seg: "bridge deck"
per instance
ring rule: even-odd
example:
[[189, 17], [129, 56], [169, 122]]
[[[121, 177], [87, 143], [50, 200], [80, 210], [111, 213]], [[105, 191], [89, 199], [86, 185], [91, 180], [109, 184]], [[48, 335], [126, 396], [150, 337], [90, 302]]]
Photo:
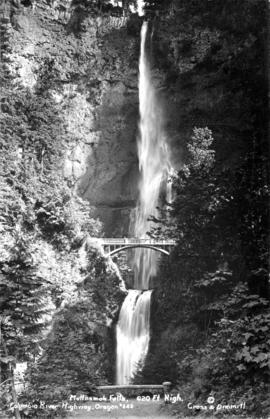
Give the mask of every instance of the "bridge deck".
[[103, 246], [104, 249], [108, 256], [112, 256], [122, 251], [127, 250], [131, 248], [142, 248], [151, 249], [157, 251], [166, 255], [169, 255], [171, 248], [176, 245], [176, 240], [170, 239], [160, 239], [142, 238], [138, 238], [95, 238], [91, 239], [91, 243], [98, 245]]
[[103, 245], [145, 245], [166, 246], [174, 246], [176, 243], [176, 241], [172, 239], [158, 239], [138, 238], [101, 238], [97, 240]]
[[138, 390], [145, 389], [159, 389], [163, 390], [164, 386], [162, 385], [156, 384], [150, 385], [152, 384], [146, 384], [138, 385], [132, 384], [130, 385], [110, 385], [98, 386], [97, 389], [100, 390], [108, 390], [131, 389], [135, 389], [133, 390], [140, 389]]
[[109, 396], [118, 393], [122, 394], [124, 396], [134, 397], [139, 395], [148, 394], [153, 394], [151, 395], [158, 394], [163, 395], [169, 391], [171, 386], [171, 382], [165, 382], [161, 385], [157, 384], [147, 384], [137, 385], [133, 384], [129, 385], [108, 385], [95, 387], [99, 396]]

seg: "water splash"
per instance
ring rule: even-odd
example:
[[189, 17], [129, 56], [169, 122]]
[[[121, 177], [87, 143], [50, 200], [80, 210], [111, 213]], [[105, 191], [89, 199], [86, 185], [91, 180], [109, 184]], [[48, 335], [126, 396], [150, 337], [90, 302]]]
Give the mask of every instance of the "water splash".
[[[157, 207], [159, 202], [162, 185], [166, 184], [171, 168], [167, 143], [164, 128], [164, 120], [162, 112], [152, 80], [150, 66], [146, 54], [147, 23], [143, 22], [141, 33], [141, 43], [139, 69], [139, 105], [140, 115], [138, 144], [138, 154], [140, 175], [138, 204], [133, 215], [132, 234], [139, 238], [145, 238], [152, 224], [148, 217], [157, 216]], [[150, 315], [151, 293], [149, 289], [150, 280], [157, 274], [157, 253], [147, 249], [135, 249], [133, 261], [134, 277], [134, 284], [135, 290], [129, 290], [120, 312], [117, 328], [117, 384], [130, 384], [139, 363], [143, 362], [147, 353], [150, 337]]]
[[136, 369], [139, 362], [143, 360], [147, 353], [150, 338], [149, 334], [150, 318], [150, 301], [151, 291], [146, 291], [142, 293], [138, 290], [129, 290], [128, 294], [123, 304], [118, 324], [116, 330], [118, 350], [117, 353], [117, 384], [128, 384]]

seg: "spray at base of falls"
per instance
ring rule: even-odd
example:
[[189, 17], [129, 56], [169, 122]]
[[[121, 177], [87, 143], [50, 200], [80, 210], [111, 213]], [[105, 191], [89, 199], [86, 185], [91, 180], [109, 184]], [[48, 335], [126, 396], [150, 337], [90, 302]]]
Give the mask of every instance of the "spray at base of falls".
[[147, 353], [150, 337], [149, 333], [150, 321], [150, 303], [151, 291], [146, 291], [142, 293], [138, 290], [129, 290], [128, 294], [122, 306], [116, 333], [117, 333], [117, 384], [128, 384], [133, 374], [138, 363], [143, 361]]
[[[134, 219], [132, 223], [132, 234], [139, 238], [145, 238], [151, 227], [150, 216], [156, 216], [162, 186], [166, 184], [171, 173], [172, 168], [169, 157], [169, 152], [163, 125], [163, 116], [152, 81], [151, 72], [146, 53], [147, 23], [143, 22], [141, 33], [141, 41], [139, 71], [139, 100], [140, 120], [139, 124], [140, 132], [138, 140], [138, 154], [140, 174], [139, 191], [139, 200], [134, 212]], [[157, 270], [157, 253], [148, 249], [136, 249], [133, 257], [134, 281], [135, 290], [129, 290], [121, 309], [116, 330], [117, 344], [117, 384], [129, 384], [137, 370], [138, 365], [143, 363], [147, 354], [150, 338], [150, 317], [151, 291], [149, 285], [151, 278], [155, 277]]]

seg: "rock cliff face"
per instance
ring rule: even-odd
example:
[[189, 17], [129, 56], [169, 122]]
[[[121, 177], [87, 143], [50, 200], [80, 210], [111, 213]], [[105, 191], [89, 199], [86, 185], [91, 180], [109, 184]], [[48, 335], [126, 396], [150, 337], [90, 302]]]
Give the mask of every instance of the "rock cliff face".
[[[137, 197], [138, 169], [136, 143], [138, 112], [138, 91], [137, 87], [138, 73], [140, 19], [134, 15], [127, 17], [95, 12], [77, 5], [70, 0], [13, 1], [2, 8], [5, 39], [2, 46], [5, 50], [3, 56], [7, 67], [14, 80], [34, 91], [45, 89], [59, 109], [68, 130], [63, 168], [65, 176], [77, 193], [96, 208], [96, 215], [102, 219], [106, 235], [127, 235], [130, 210], [134, 207]], [[190, 14], [185, 18], [186, 10], [173, 0], [164, 15], [151, 19], [153, 27], [152, 46], [149, 54], [153, 61], [153, 76], [164, 108], [165, 127], [172, 152], [172, 160], [176, 170], [184, 159], [185, 145], [195, 127], [209, 127], [213, 132], [218, 159], [230, 166], [237, 163], [240, 150], [245, 146], [245, 132], [250, 126], [249, 117], [243, 117], [245, 98], [244, 86], [237, 94], [231, 91], [230, 84], [233, 69], [230, 64], [233, 58], [239, 55], [244, 60], [256, 43], [256, 39], [251, 33], [245, 42], [239, 41], [236, 35], [230, 35], [221, 27], [217, 27], [208, 22], [201, 24]], [[237, 77], [241, 80], [241, 71]]]
[[8, 2], [2, 11], [6, 37], [6, 49], [3, 56], [8, 70], [15, 82], [34, 91], [46, 89], [52, 100], [58, 107], [66, 124], [69, 135], [67, 140], [63, 168], [65, 176], [80, 196], [90, 201], [91, 206], [96, 207], [96, 214], [103, 221], [106, 234], [125, 234], [128, 228], [130, 210], [135, 204], [137, 192], [137, 167], [136, 138], [138, 111], [137, 86], [138, 36], [131, 35], [126, 17], [120, 16], [96, 16], [71, 6], [71, 1], [58, 1], [48, 2], [44, 0], [37, 2]]
[[[237, 24], [239, 17], [237, 13], [244, 14], [239, 18], [245, 21], [244, 9], [236, 12], [234, 2], [229, 7], [234, 15], [233, 24], [229, 19], [229, 14], [224, 12], [225, 4], [222, 13], [216, 20], [215, 5], [209, 5], [202, 3], [197, 9], [188, 3], [172, 0], [164, 13], [159, 16], [153, 23], [153, 36], [152, 55], [156, 71], [160, 76], [162, 93], [167, 116], [167, 132], [172, 144], [177, 165], [181, 159], [180, 151], [185, 152], [184, 146], [191, 136], [194, 127], [207, 127], [212, 130], [217, 158], [226, 167], [231, 167], [239, 165], [239, 156], [247, 146], [246, 134], [252, 127], [249, 107], [252, 108], [254, 101], [250, 101], [246, 89], [245, 83], [253, 83], [252, 76], [248, 70], [249, 60], [258, 60], [260, 55], [265, 53], [258, 49], [258, 40], [255, 22], [254, 27], [248, 28], [244, 26], [240, 28]], [[263, 73], [264, 69], [258, 69], [258, 73]]]
[[[76, 6], [69, 0], [48, 1], [42, 0], [38, 2], [32, 1], [17, 1], [7, 2], [4, 11], [6, 41], [4, 57], [8, 70], [15, 82], [37, 93], [40, 89], [45, 90], [58, 109], [67, 127], [68, 136], [64, 153], [63, 171], [67, 180], [80, 196], [89, 201], [96, 210], [94, 216], [99, 217], [103, 223], [106, 235], [126, 235], [128, 231], [130, 212], [135, 205], [137, 197], [138, 171], [136, 139], [138, 128], [138, 69], [140, 30], [141, 23], [139, 18], [132, 15], [128, 17], [99, 14]], [[172, 16], [172, 25], [168, 27], [161, 18], [154, 27], [152, 56], [153, 62], [153, 76], [164, 111], [165, 127], [171, 147], [173, 164], [177, 169], [182, 161], [183, 147], [194, 125], [193, 98], [183, 87], [186, 83], [182, 76], [191, 73], [194, 66], [206, 56], [207, 49], [201, 58], [200, 46], [195, 43], [193, 56], [184, 57], [181, 45], [187, 41], [181, 31], [181, 22], [176, 22]], [[205, 34], [202, 42], [209, 42], [209, 35]], [[202, 95], [200, 100], [205, 102], [209, 99]], [[196, 81], [191, 81], [196, 91]], [[194, 96], [198, 99], [198, 91]]]

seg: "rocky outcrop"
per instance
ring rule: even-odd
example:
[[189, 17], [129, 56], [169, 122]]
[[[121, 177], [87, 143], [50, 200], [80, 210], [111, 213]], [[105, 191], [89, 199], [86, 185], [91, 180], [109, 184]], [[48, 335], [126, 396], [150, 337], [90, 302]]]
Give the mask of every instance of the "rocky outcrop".
[[[190, 138], [194, 127], [207, 127], [212, 130], [217, 158], [226, 167], [231, 167], [239, 164], [239, 155], [246, 146], [246, 138], [244, 132], [251, 128], [251, 121], [245, 112], [247, 108], [247, 96], [242, 78], [250, 77], [247, 71], [247, 62], [249, 58], [256, 55], [256, 31], [252, 32], [239, 31], [230, 20], [227, 14], [221, 15], [216, 19], [214, 6], [201, 5], [200, 13], [193, 15], [188, 2], [181, 4], [176, 1], [172, 0], [166, 11], [157, 18], [153, 24], [153, 40], [152, 53], [154, 65], [158, 74], [164, 74], [161, 87], [167, 118], [166, 131], [171, 142], [172, 149], [176, 151], [176, 165], [182, 157], [180, 151], [185, 152], [185, 144]], [[241, 18], [245, 20], [243, 8]], [[240, 18], [234, 16], [235, 22]], [[228, 30], [232, 24], [233, 30]]]
[[3, 13], [9, 20], [8, 48], [3, 55], [9, 73], [16, 83], [30, 89], [35, 93], [46, 90], [58, 108], [67, 127], [68, 136], [64, 153], [63, 171], [68, 182], [76, 189], [78, 194], [89, 201], [92, 206], [96, 207], [96, 213], [103, 221], [106, 234], [124, 235], [128, 228], [130, 210], [135, 204], [137, 193], [137, 174], [136, 138], [138, 111], [137, 84], [138, 37], [131, 34], [127, 25], [127, 18], [120, 16], [86, 14], [72, 6], [70, 1], [43, 1], [37, 2], [12, 2], [6, 5]]
[[[80, 195], [96, 208], [96, 215], [103, 221], [106, 235], [127, 235], [130, 211], [137, 199], [138, 170], [136, 144], [138, 113], [138, 91], [137, 87], [140, 19], [134, 15], [129, 17], [119, 14], [96, 13], [94, 9], [86, 9], [68, 0], [18, 1], [6, 2], [5, 16], [9, 18], [4, 27], [3, 59], [14, 81], [38, 93], [40, 89], [46, 90], [59, 109], [67, 128], [68, 135], [64, 152], [65, 158], [63, 164], [64, 176]], [[165, 129], [172, 153], [172, 163], [177, 170], [184, 159], [185, 147], [194, 127], [208, 127], [213, 131], [218, 157], [231, 166], [236, 161], [245, 138], [241, 133], [240, 122], [248, 128], [250, 120], [242, 121], [242, 108], [244, 104], [244, 90], [238, 98], [227, 88], [230, 78], [228, 70], [232, 58], [238, 54], [249, 53], [256, 39], [250, 35], [247, 42], [238, 44], [233, 37], [231, 44], [220, 28], [209, 25], [200, 26], [194, 16], [185, 21], [185, 9], [180, 10], [177, 2], [172, 1], [164, 14], [153, 20], [152, 48], [149, 52], [153, 62], [153, 76], [164, 111]]]
[[[16, 2], [6, 12], [10, 20], [4, 58], [9, 71], [15, 81], [37, 93], [46, 90], [57, 107], [66, 125], [68, 134], [64, 154], [63, 170], [66, 178], [79, 195], [90, 202], [91, 206], [96, 207], [96, 215], [103, 221], [106, 235], [127, 235], [130, 211], [134, 207], [137, 198], [138, 170], [136, 144], [138, 113], [138, 88], [137, 90], [140, 22], [139, 17], [99, 13], [92, 9], [76, 6], [69, 0], [42, 1]], [[185, 145], [194, 127], [207, 126], [212, 129], [221, 155], [226, 158], [228, 147], [219, 140], [225, 128], [232, 139], [240, 110], [224, 89], [224, 79], [219, 68], [227, 51], [219, 49], [221, 32], [214, 28], [198, 28], [195, 23], [193, 30], [179, 16], [176, 2], [172, 2], [172, 7], [153, 23], [152, 47], [149, 53], [153, 62], [153, 76], [164, 111], [165, 131], [170, 145], [173, 165], [177, 170], [184, 158]], [[234, 115], [228, 115], [229, 106], [234, 106]], [[217, 53], [212, 55], [213, 47]]]

